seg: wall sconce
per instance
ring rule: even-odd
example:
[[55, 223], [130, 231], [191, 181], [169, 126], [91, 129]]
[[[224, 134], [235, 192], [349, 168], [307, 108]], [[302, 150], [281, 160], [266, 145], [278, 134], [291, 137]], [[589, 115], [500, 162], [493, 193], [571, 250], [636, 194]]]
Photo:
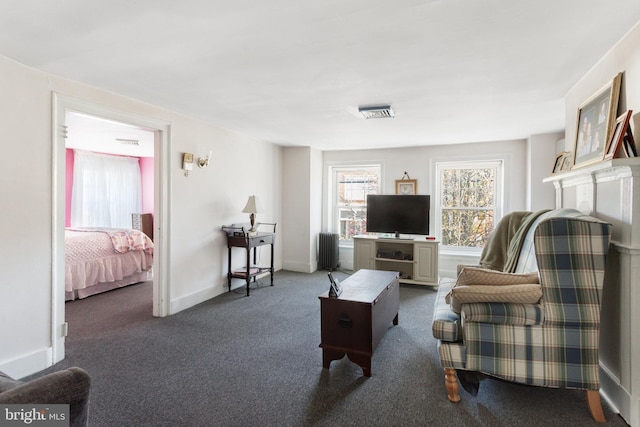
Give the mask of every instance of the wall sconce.
[[207, 167], [209, 164], [209, 159], [210, 159], [212, 155], [212, 151], [211, 149], [207, 157], [200, 157], [198, 160], [198, 166], [201, 168]]
[[[194, 155], [191, 153], [183, 153], [183, 160], [182, 169], [184, 170], [184, 174], [187, 178], [193, 169], [194, 159]], [[209, 161], [212, 155], [212, 150], [210, 150], [208, 156], [198, 158], [196, 162], [199, 168], [204, 168], [209, 165]]]
[[191, 153], [183, 153], [183, 160], [182, 169], [185, 171], [184, 174], [187, 178], [189, 176], [189, 172], [194, 169], [193, 168], [193, 154]]

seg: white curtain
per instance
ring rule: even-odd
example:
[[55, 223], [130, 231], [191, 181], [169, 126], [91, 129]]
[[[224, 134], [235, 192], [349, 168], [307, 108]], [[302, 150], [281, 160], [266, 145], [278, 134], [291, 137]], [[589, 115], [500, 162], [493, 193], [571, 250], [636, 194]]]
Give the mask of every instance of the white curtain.
[[83, 151], [74, 150], [74, 165], [71, 208], [71, 227], [98, 227], [131, 228], [132, 224], [131, 214], [141, 212], [141, 176], [138, 158], [116, 156]]

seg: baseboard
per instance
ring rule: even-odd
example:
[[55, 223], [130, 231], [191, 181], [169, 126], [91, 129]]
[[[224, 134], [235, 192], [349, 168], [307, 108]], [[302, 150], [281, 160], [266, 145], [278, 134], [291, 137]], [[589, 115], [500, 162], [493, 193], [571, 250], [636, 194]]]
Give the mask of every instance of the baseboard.
[[283, 261], [283, 269], [289, 271], [299, 272], [306, 273], [310, 273], [314, 272], [317, 268], [317, 263], [315, 263], [315, 266], [308, 263], [303, 263], [291, 262]]
[[49, 347], [15, 359], [6, 362], [0, 363], [0, 371], [15, 379], [19, 379], [43, 370], [51, 366], [52, 362], [52, 348]]
[[173, 300], [170, 303], [170, 314], [175, 314], [179, 312], [194, 306], [205, 301], [215, 297], [221, 294], [226, 290], [226, 285], [224, 289], [220, 287], [216, 288], [207, 288]]
[[600, 370], [601, 394], [607, 401], [613, 409], [619, 413], [622, 417], [630, 426], [634, 426], [631, 414], [631, 407], [632, 397], [624, 387], [620, 384], [620, 380], [601, 363], [600, 364]]

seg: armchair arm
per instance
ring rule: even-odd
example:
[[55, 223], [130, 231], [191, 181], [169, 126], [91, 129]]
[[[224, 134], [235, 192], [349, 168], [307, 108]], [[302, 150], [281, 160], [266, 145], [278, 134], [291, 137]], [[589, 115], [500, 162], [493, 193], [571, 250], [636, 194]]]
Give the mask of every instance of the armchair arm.
[[76, 426], [86, 425], [87, 421], [90, 389], [90, 378], [87, 372], [80, 368], [72, 367], [67, 369], [51, 373], [36, 379], [25, 382], [14, 380], [16, 385], [0, 394], [0, 403], [15, 404], [69, 404], [71, 425]]
[[495, 303], [468, 303], [462, 304], [461, 316], [463, 320], [463, 324], [470, 322], [511, 325], [540, 325], [544, 323], [545, 317], [544, 307], [542, 303], [530, 304], [508, 303]]

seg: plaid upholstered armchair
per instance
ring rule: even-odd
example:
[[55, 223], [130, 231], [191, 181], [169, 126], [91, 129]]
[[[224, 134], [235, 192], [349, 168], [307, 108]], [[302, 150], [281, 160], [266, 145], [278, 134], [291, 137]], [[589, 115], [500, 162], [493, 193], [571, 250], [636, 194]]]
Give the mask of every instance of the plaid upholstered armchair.
[[[483, 287], [468, 286], [478, 298], [474, 297], [457, 302], [457, 311], [453, 305], [458, 285], [455, 279], [444, 279], [439, 286], [433, 321], [433, 335], [437, 338], [440, 360], [445, 372], [445, 382], [450, 402], [460, 401], [458, 380], [473, 372], [514, 382], [543, 387], [585, 389], [589, 412], [596, 421], [605, 422], [599, 395], [599, 340], [600, 310], [606, 258], [611, 234], [611, 225], [575, 210], [561, 209], [538, 214], [530, 221], [522, 221], [524, 232], [520, 226], [521, 242], [517, 243], [516, 259], [510, 274], [500, 277], [525, 277], [525, 273], [538, 272], [541, 297], [537, 301], [511, 302], [510, 296], [493, 298], [489, 291], [503, 285], [488, 283], [477, 283]], [[513, 239], [507, 246], [513, 251]], [[509, 285], [514, 290], [518, 285]]]

